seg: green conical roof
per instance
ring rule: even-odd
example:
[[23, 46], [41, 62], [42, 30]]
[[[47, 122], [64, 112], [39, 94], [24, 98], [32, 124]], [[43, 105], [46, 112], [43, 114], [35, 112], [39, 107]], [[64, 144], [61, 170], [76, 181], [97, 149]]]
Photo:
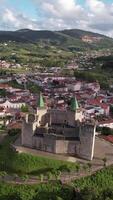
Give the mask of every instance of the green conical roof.
[[40, 94], [38, 102], [38, 107], [40, 108], [44, 108], [45, 106], [43, 97], [41, 93]]
[[71, 100], [71, 106], [70, 107], [72, 111], [76, 111], [79, 107], [78, 102], [76, 98], [77, 97], [72, 97]]

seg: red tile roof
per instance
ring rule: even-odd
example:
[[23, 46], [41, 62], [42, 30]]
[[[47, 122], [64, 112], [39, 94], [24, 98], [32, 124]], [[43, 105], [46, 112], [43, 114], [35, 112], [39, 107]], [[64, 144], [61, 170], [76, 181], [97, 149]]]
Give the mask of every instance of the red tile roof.
[[106, 136], [102, 136], [102, 138], [112, 143], [113, 143], [113, 135], [110, 135]]
[[101, 107], [102, 108], [105, 110], [109, 108], [109, 105], [107, 103], [103, 103], [100, 101], [104, 98], [100, 96], [94, 99], [91, 99], [87, 101], [87, 104]]
[[0, 83], [0, 89], [7, 89], [11, 87], [7, 84], [4, 84]]
[[113, 119], [106, 119], [108, 120], [101, 121], [99, 122], [100, 126], [102, 124], [108, 124], [113, 123]]

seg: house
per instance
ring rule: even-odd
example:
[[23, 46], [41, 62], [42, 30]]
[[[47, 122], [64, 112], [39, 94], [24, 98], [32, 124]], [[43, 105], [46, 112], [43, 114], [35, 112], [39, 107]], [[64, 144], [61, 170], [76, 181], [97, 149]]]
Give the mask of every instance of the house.
[[78, 67], [79, 67], [77, 63], [71, 63], [67, 65], [67, 69], [71, 70], [72, 69], [78, 69]]
[[100, 84], [98, 82], [95, 82], [91, 83], [85, 83], [83, 87], [86, 89], [90, 89], [96, 92], [97, 94], [100, 90]]
[[[87, 101], [87, 105], [95, 106], [96, 110], [98, 111], [98, 108], [99, 108], [103, 109], [104, 113], [103, 114], [107, 116], [109, 116], [110, 112], [110, 105], [106, 103], [102, 103], [102, 99], [104, 98], [101, 97], [96, 97], [98, 98], [90, 99]], [[97, 108], [96, 108], [96, 107], [97, 107]]]
[[100, 121], [98, 124], [99, 127], [108, 127], [112, 129], [113, 129], [113, 119], [107, 119], [103, 121]]
[[72, 92], [79, 91], [80, 91], [82, 86], [82, 82], [78, 81], [77, 82], [67, 83], [66, 85], [69, 91], [74, 91]]
[[16, 102], [11, 102], [8, 100], [4, 101], [6, 102], [0, 103], [0, 105], [1, 107], [8, 108], [20, 109], [22, 106], [22, 105], [26, 105], [25, 104], [24, 102], [18, 102], [20, 101]]

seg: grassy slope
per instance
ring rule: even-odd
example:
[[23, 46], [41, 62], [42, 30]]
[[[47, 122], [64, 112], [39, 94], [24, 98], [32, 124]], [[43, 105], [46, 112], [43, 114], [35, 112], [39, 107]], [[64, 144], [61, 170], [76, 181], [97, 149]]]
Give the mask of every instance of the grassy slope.
[[67, 166], [70, 170], [72, 170], [76, 169], [76, 164], [70, 163], [71, 162], [53, 160], [53, 159], [44, 158], [40, 156], [33, 156], [25, 153], [19, 154], [13, 151], [10, 147], [10, 143], [12, 143], [15, 139], [15, 137], [9, 136], [7, 136], [4, 141], [3, 143], [0, 147], [0, 164], [1, 170], [7, 171], [10, 172], [26, 174], [28, 173], [33, 174], [37, 174], [45, 172], [50, 171], [53, 169], [57, 170], [58, 169], [63, 165]]
[[[16, 186], [7, 184], [0, 184], [0, 200], [14, 200], [15, 198], [12, 198], [14, 193], [14, 195], [15, 197], [20, 200], [20, 199], [21, 198], [21, 200], [55, 200], [68, 200], [72, 199], [73, 194], [72, 190], [73, 191], [71, 187], [65, 186], [63, 186], [58, 183], [51, 183], [47, 184], [41, 184], [37, 186], [28, 186], [24, 185], [18, 186], [20, 185]], [[20, 198], [18, 198], [16, 197], [19, 196]], [[60, 198], [57, 198], [58, 197]]]
[[107, 188], [112, 188], [113, 186], [113, 166], [111, 167], [109, 167], [98, 172], [96, 174], [89, 177], [80, 179], [81, 180], [77, 180], [74, 182], [74, 186], [77, 188], [83, 189], [86, 188], [93, 188], [98, 192], [100, 192], [106, 189]]
[[[95, 198], [91, 198], [86, 196], [89, 195], [89, 194], [86, 188], [89, 188], [89, 191], [94, 191], [96, 196], [98, 200], [101, 199], [101, 200], [108, 199], [107, 197], [113, 194], [109, 193], [110, 188], [112, 192], [113, 182], [113, 167], [109, 167], [96, 173], [96, 174], [90, 177], [79, 179], [81, 180], [76, 180], [72, 185], [72, 186], [61, 185], [60, 183], [55, 183], [41, 184], [32, 186], [24, 185], [19, 186], [19, 185], [4, 184], [0, 184], [0, 200], [5, 199], [4, 197], [9, 196], [16, 193], [17, 194], [22, 197], [20, 198], [23, 200], [29, 199], [27, 200], [32, 200], [34, 196], [38, 198], [35, 199], [40, 200], [54, 200], [58, 199], [55, 197], [62, 197], [60, 198], [64, 200], [68, 200], [72, 199], [74, 200], [76, 199], [73, 192], [73, 188], [78, 191], [80, 191], [78, 189], [82, 190], [85, 189], [86, 193], [85, 192], [86, 197], [82, 199], [89, 200], [95, 200]], [[105, 198], [100, 198], [103, 192], [108, 190], [108, 193], [105, 194]], [[111, 197], [110, 200], [112, 199]]]

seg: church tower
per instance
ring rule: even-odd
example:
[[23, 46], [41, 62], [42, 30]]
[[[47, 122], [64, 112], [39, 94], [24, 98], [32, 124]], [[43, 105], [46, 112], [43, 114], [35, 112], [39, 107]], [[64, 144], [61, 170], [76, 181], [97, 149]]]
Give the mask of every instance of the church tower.
[[72, 97], [71, 99], [70, 110], [68, 113], [68, 119], [69, 125], [75, 126], [73, 125], [75, 125], [75, 121], [79, 120], [81, 122], [83, 119], [83, 113], [81, 108], [80, 108], [77, 100], [76, 97]]
[[37, 107], [37, 126], [43, 126], [46, 124], [46, 120], [47, 116], [46, 118], [47, 111], [47, 107], [45, 106], [44, 99], [41, 93], [40, 93], [38, 102]]
[[71, 99], [71, 103], [70, 107], [71, 111], [75, 111], [79, 109], [78, 101], [77, 101], [76, 97], [72, 97]]
[[80, 108], [77, 100], [76, 97], [72, 97], [71, 102], [71, 104], [70, 108], [72, 112], [75, 112], [75, 121], [79, 120], [81, 122], [83, 119], [83, 113], [81, 108]]
[[33, 146], [33, 142], [32, 139], [35, 131], [37, 127], [44, 126], [46, 125], [47, 118], [46, 114], [47, 116], [47, 108], [46, 108], [42, 94], [40, 92], [39, 99], [37, 105], [37, 110], [35, 114], [34, 113], [26, 114], [25, 120], [24, 118], [23, 121], [22, 132], [21, 137], [22, 145], [29, 147], [32, 147]]

